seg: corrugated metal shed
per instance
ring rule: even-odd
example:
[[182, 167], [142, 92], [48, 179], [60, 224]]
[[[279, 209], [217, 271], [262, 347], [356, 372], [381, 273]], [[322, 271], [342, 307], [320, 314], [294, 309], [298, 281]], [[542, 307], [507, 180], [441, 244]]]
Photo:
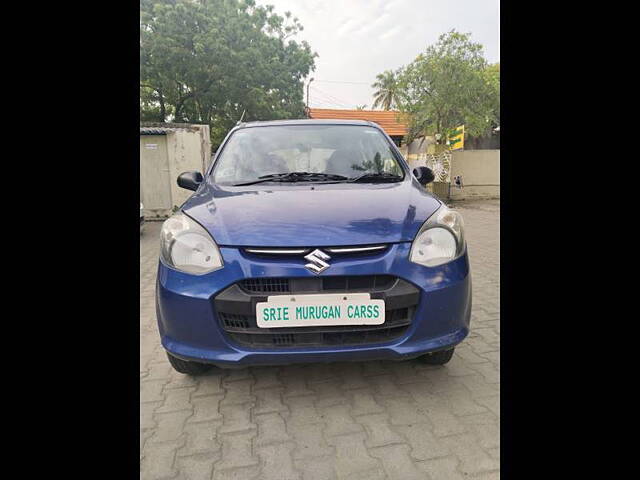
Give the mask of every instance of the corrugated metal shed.
[[146, 122], [142, 122], [140, 125], [140, 135], [165, 135], [168, 133], [181, 129], [197, 132], [203, 125], [183, 123], [168, 123]]
[[169, 132], [175, 130], [173, 129], [167, 128], [145, 127], [140, 127], [140, 135], [166, 135], [168, 131]]
[[399, 120], [400, 112], [394, 111], [351, 110], [326, 109], [310, 108], [309, 113], [310, 118], [317, 119], [331, 119], [364, 120], [374, 122], [381, 126], [386, 133], [390, 136], [404, 136], [408, 131], [407, 125]]

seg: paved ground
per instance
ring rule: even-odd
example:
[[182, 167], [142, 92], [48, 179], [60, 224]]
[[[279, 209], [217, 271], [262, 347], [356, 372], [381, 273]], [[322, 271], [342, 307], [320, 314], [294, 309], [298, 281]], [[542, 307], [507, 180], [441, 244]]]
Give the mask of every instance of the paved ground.
[[160, 223], [149, 223], [140, 243], [140, 348], [140, 450], [141, 478], [146, 479], [359, 479], [499, 479], [500, 356], [499, 265], [499, 200], [457, 204], [465, 219], [473, 276], [473, 310], [470, 336], [457, 348], [454, 358], [445, 367], [432, 367], [413, 362], [378, 362], [255, 368], [216, 372], [195, 380], [173, 372], [160, 345], [155, 321], [154, 290]]

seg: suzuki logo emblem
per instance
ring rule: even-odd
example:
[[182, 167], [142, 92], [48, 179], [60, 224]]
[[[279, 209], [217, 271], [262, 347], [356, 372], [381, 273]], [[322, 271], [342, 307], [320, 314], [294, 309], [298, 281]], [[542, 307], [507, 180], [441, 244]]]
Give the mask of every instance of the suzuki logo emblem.
[[309, 263], [305, 265], [306, 268], [315, 273], [318, 274], [324, 271], [330, 267], [330, 266], [326, 261], [330, 259], [331, 257], [322, 251], [317, 249], [312, 252], [304, 257]]

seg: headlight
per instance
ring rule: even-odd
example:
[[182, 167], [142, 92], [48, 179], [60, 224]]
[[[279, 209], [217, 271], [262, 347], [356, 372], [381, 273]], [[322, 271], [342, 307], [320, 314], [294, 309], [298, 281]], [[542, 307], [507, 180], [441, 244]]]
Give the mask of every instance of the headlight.
[[218, 248], [214, 241], [206, 230], [196, 222], [182, 213], [177, 213], [164, 222], [161, 232], [161, 250], [160, 255], [163, 262], [174, 269], [188, 273], [200, 275], [214, 271], [223, 267], [223, 262]]
[[462, 253], [464, 246], [464, 227], [462, 217], [458, 212], [450, 209], [444, 204], [424, 223], [413, 242], [410, 254], [410, 260], [415, 263], [426, 266], [437, 266], [450, 261]]

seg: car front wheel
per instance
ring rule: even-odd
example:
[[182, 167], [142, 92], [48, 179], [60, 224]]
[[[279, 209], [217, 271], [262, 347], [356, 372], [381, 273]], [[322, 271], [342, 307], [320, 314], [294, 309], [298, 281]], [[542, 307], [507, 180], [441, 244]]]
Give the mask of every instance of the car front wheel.
[[426, 364], [433, 365], [443, 365], [449, 362], [453, 355], [455, 348], [451, 348], [451, 349], [439, 351], [427, 354], [420, 357], [419, 358], [420, 361]]
[[173, 356], [167, 352], [167, 356], [171, 365], [177, 372], [188, 375], [192, 376], [196, 376], [204, 373], [208, 371], [212, 368], [212, 365], [188, 361], [183, 360]]

